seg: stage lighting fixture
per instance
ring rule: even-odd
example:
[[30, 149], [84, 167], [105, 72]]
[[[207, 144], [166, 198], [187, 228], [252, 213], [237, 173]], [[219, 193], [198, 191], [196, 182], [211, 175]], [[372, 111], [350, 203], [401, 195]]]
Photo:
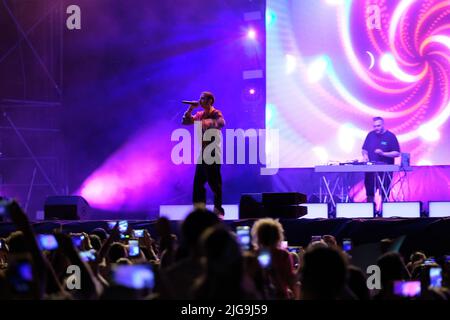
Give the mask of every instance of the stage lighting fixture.
[[252, 28], [250, 28], [247, 32], [247, 38], [253, 40], [255, 40], [257, 35], [256, 31]]

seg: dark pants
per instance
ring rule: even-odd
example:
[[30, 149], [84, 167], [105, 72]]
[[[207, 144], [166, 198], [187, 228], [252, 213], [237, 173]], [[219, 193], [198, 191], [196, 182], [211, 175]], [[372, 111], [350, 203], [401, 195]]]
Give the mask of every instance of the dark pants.
[[223, 212], [222, 203], [222, 189], [221, 164], [212, 164], [210, 165], [203, 163], [196, 165], [195, 177], [194, 178], [193, 203], [206, 203], [206, 192], [205, 185], [206, 181], [214, 194], [214, 207], [219, 211]]
[[[379, 181], [377, 176], [376, 173], [365, 173], [365, 180], [364, 180], [367, 198], [368, 203], [369, 202], [373, 202], [374, 198], [375, 190], [375, 186], [376, 184], [376, 189], [379, 189], [381, 195], [382, 201], [386, 201], [386, 197], [384, 193], [381, 189], [380, 181]], [[384, 188], [387, 192], [387, 199], [389, 196], [389, 192], [388, 187], [389, 189], [390, 185], [393, 175], [391, 172], [387, 172], [384, 176], [383, 186]], [[383, 177], [383, 173], [377, 173], [381, 180]]]

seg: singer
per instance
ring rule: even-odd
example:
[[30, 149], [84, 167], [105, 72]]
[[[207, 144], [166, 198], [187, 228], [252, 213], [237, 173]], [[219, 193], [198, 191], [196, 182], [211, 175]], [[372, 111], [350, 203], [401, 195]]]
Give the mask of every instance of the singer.
[[[196, 165], [193, 190], [193, 202], [195, 207], [204, 207], [206, 204], [206, 194], [205, 183], [207, 182], [214, 195], [214, 211], [219, 217], [224, 218], [224, 210], [222, 207], [222, 188], [221, 165], [220, 163], [207, 164], [203, 161], [199, 161]], [[191, 105], [184, 114], [182, 122], [183, 125], [189, 125], [194, 124], [194, 121], [202, 121], [202, 133], [211, 128], [220, 129], [225, 126], [225, 121], [221, 112], [213, 106], [215, 100], [214, 95], [210, 92], [202, 92], [199, 101], [183, 101], [183, 103]], [[203, 151], [207, 145], [213, 142], [214, 141], [202, 141], [202, 151], [201, 155], [203, 158]], [[199, 106], [204, 109], [192, 115], [193, 110]]]

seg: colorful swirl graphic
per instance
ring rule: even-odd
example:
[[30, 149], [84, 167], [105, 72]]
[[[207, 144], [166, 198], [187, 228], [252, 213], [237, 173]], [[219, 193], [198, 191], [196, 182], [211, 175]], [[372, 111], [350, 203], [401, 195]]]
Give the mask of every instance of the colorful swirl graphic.
[[[330, 0], [314, 1], [319, 8], [314, 8], [307, 2], [268, 0], [268, 11], [277, 17], [276, 23], [268, 28], [268, 80], [268, 110], [271, 116], [267, 123], [268, 127], [279, 128], [284, 142], [284, 147], [291, 148], [298, 142], [304, 159], [285, 153], [284, 166], [289, 167], [314, 165], [323, 160], [339, 160], [358, 157], [361, 143], [370, 128], [370, 119], [374, 116], [384, 116], [388, 129], [397, 134], [403, 151], [411, 153], [413, 164], [450, 164], [450, 143], [446, 137], [450, 132], [448, 122], [450, 115], [449, 83], [450, 69], [450, 1], [434, 0], [359, 0]], [[282, 73], [275, 68], [289, 55], [290, 73]], [[311, 120], [311, 124], [299, 125], [291, 115], [297, 113]], [[301, 111], [295, 110], [292, 104], [293, 99], [301, 103]], [[318, 132], [318, 124], [327, 127], [326, 132]], [[305, 158], [307, 150], [320, 150], [311, 153]], [[315, 29], [315, 37], [306, 35]], [[291, 66], [295, 58], [295, 69]]]

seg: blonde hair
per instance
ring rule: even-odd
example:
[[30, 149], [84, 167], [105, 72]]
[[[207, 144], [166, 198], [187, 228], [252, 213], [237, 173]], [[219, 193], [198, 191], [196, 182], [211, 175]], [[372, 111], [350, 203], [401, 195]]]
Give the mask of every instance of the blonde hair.
[[256, 221], [253, 225], [251, 231], [252, 240], [253, 244], [256, 248], [261, 247], [278, 247], [284, 239], [284, 231], [283, 227], [280, 222], [276, 219], [268, 218], [264, 218]]

